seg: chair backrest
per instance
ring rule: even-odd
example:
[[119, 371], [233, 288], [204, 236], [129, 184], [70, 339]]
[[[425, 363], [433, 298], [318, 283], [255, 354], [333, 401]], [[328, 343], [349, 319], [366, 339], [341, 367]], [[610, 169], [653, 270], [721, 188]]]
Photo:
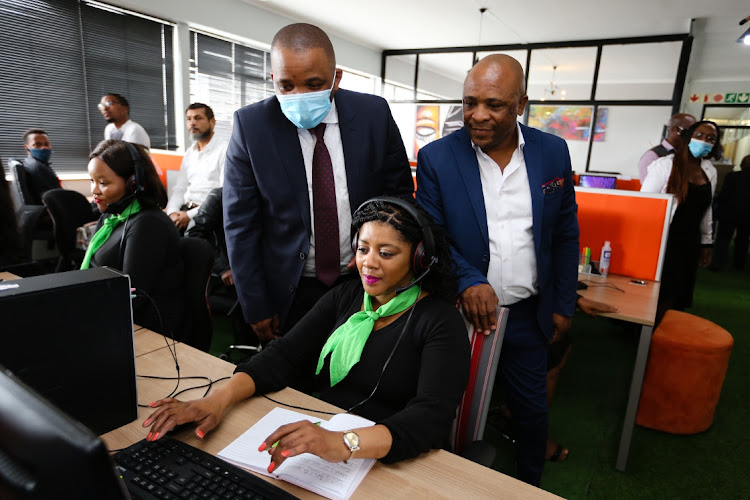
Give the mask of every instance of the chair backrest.
[[13, 183], [15, 191], [15, 197], [18, 205], [34, 205], [36, 204], [31, 195], [27, 173], [23, 164], [19, 159], [11, 158], [8, 162], [9, 169], [13, 177]]
[[77, 251], [76, 245], [77, 229], [87, 223], [94, 221], [96, 217], [87, 198], [77, 191], [62, 189], [54, 189], [44, 193], [42, 199], [48, 210], [53, 223], [53, 230], [56, 243], [62, 257], [69, 261], [78, 260], [82, 257], [82, 251]]
[[454, 423], [453, 442], [454, 453], [461, 454], [466, 446], [476, 441], [482, 440], [490, 405], [490, 398], [492, 393], [503, 340], [509, 312], [507, 308], [499, 307], [497, 329], [489, 335], [475, 332], [473, 326], [467, 324], [471, 346], [471, 360], [469, 380]]
[[214, 251], [209, 243], [199, 238], [190, 238], [184, 237], [180, 239], [179, 247], [185, 270], [184, 281], [186, 316], [183, 327], [184, 335], [180, 336], [183, 341], [196, 348], [207, 352], [210, 346], [212, 334], [212, 325], [210, 312], [208, 306], [206, 292], [214, 261]]

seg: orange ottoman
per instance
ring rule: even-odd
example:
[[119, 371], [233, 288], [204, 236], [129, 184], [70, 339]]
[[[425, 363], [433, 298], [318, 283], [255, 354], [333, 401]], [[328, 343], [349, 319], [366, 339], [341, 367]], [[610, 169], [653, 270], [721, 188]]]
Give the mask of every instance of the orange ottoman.
[[644, 427], [676, 434], [692, 434], [706, 430], [711, 426], [725, 376], [734, 339], [726, 330], [705, 319], [683, 312], [668, 310], [653, 335], [635, 423]]

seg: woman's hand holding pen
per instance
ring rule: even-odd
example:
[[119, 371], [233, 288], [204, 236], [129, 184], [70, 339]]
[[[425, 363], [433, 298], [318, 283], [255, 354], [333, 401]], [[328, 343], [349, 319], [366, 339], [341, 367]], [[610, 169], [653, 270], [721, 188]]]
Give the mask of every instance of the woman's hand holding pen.
[[343, 440], [343, 432], [330, 431], [320, 428], [319, 423], [314, 423], [307, 421], [301, 421], [279, 427], [275, 432], [268, 436], [257, 450], [261, 452], [266, 451], [272, 455], [270, 464], [268, 468], [269, 473], [276, 469], [288, 458], [306, 453], [310, 453], [330, 462], [341, 462], [349, 458], [350, 452]]

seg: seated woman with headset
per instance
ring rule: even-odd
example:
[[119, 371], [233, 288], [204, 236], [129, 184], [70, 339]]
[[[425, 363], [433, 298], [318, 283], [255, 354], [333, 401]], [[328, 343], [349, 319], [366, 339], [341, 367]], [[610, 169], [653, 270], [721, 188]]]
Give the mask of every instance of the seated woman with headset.
[[136, 324], [164, 334], [177, 334], [183, 312], [184, 296], [182, 289], [183, 266], [178, 246], [180, 236], [171, 220], [162, 211], [167, 201], [166, 192], [159, 179], [152, 161], [142, 146], [117, 140], [105, 140], [98, 144], [89, 156], [88, 171], [91, 179], [94, 202], [103, 214], [98, 223], [98, 230], [92, 238], [84, 258], [81, 268], [108, 266], [130, 275], [131, 285], [136, 289], [133, 301], [133, 319]]
[[[456, 292], [449, 246], [442, 229], [430, 223], [427, 214], [408, 202], [393, 198], [375, 198], [364, 203], [353, 215], [353, 224], [356, 264], [361, 280], [351, 280], [329, 291], [285, 336], [279, 338], [244, 364], [239, 365], [229, 381], [203, 399], [186, 402], [168, 398], [150, 404], [158, 409], [142, 425], [151, 428], [146, 440], [157, 440], [176, 425], [197, 421], [196, 436], [201, 438], [218, 424], [230, 405], [254, 395], [277, 391], [302, 379], [313, 379], [321, 399], [377, 422], [374, 426], [341, 433], [325, 430], [307, 421], [282, 426], [259, 444], [259, 450], [272, 453], [269, 473], [289, 457], [309, 452], [333, 463], [349, 459], [356, 451], [356, 458], [376, 458], [390, 464], [448, 444], [451, 426], [468, 380], [470, 356], [468, 338], [462, 318], [452, 302]], [[359, 450], [352, 444], [359, 441]]]

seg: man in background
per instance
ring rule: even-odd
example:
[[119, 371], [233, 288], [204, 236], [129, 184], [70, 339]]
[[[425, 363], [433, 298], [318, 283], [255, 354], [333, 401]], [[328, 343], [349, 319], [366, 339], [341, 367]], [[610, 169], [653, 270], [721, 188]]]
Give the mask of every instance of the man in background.
[[496, 327], [496, 305], [502, 305], [510, 309], [499, 365], [505, 384], [508, 407], [512, 415], [516, 441], [517, 478], [539, 487], [545, 460], [548, 421], [547, 384], [548, 344], [563, 336], [570, 327], [576, 301], [579, 235], [570, 156], [564, 139], [518, 124], [517, 117], [523, 115], [528, 98], [525, 91], [523, 69], [511, 56], [496, 54], [481, 59], [468, 73], [463, 90], [463, 128], [422, 148], [418, 156], [417, 179], [417, 200], [438, 224], [446, 228], [453, 243], [462, 312], [476, 330], [488, 333]]
[[28, 155], [22, 160], [22, 168], [24, 168], [28, 182], [28, 190], [31, 197], [31, 204], [38, 205], [42, 205], [42, 195], [47, 191], [61, 188], [60, 181], [50, 164], [50, 160], [52, 153], [51, 145], [48, 134], [43, 130], [39, 129], [30, 129], [25, 132], [23, 136], [24, 148]]
[[214, 131], [216, 124], [214, 113], [208, 105], [201, 103], [193, 103], [186, 109], [186, 116], [187, 126], [194, 142], [184, 155], [175, 185], [166, 208], [166, 212], [180, 231], [184, 231], [198, 212], [200, 206], [212, 190], [223, 186], [224, 170], [228, 142], [215, 136]]
[[288, 330], [333, 286], [357, 275], [349, 265], [353, 261], [351, 217], [360, 204], [372, 197], [381, 195], [412, 196], [413, 183], [403, 141], [385, 100], [380, 97], [338, 89], [343, 70], [337, 69], [333, 46], [327, 35], [317, 26], [302, 23], [285, 26], [274, 37], [271, 50], [271, 75], [276, 95], [235, 112], [233, 133], [227, 152], [224, 191], [224, 221], [229, 258], [236, 288], [246, 318], [262, 341], [268, 341]]
[[679, 113], [672, 116], [669, 120], [667, 134], [666, 138], [658, 145], [650, 149], [643, 154], [638, 164], [638, 173], [641, 183], [645, 178], [650, 164], [658, 158], [670, 154], [682, 144], [682, 140], [679, 134], [683, 130], [688, 128], [697, 121], [692, 115]]
[[109, 93], [101, 98], [98, 108], [108, 124], [105, 128], [104, 135], [105, 140], [110, 139], [121, 140], [142, 145], [149, 150], [151, 146], [150, 138], [142, 126], [130, 119], [129, 111], [130, 111], [128, 100], [122, 95], [115, 93]]
[[718, 228], [716, 234], [715, 249], [710, 269], [716, 271], [722, 269], [728, 257], [730, 243], [734, 235], [734, 269], [743, 270], [746, 264], [750, 242], [750, 155], [746, 155], [740, 165], [741, 170], [731, 172], [726, 176], [721, 191], [717, 194], [718, 209], [715, 215], [718, 221]]

